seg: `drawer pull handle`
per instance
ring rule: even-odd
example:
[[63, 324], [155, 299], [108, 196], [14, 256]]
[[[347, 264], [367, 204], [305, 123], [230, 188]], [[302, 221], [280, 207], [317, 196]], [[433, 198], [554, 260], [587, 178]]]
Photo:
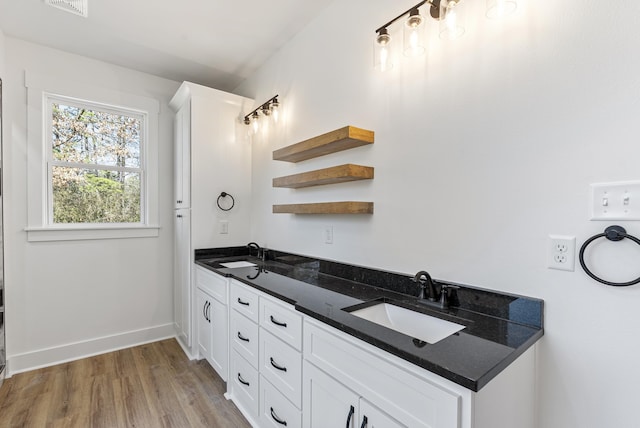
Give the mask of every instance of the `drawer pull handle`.
[[242, 305], [247, 306], [251, 305], [250, 304], [249, 302], [245, 302], [243, 301], [239, 298], [237, 298], [237, 302]]
[[346, 424], [346, 428], [349, 428], [351, 421], [352, 418], [354, 414], [355, 410], [354, 406], [352, 405], [351, 404], [350, 409], [347, 419]]
[[237, 337], [241, 340], [246, 342], [250, 342], [250, 339], [245, 337], [239, 332], [237, 333]]
[[287, 422], [279, 418], [277, 414], [274, 411], [273, 407], [270, 408], [271, 417], [278, 423], [284, 426], [287, 426]]
[[279, 365], [276, 363], [272, 357], [270, 357], [270, 362], [273, 367], [281, 371], [287, 372], [287, 368]]
[[270, 315], [270, 319], [273, 324], [283, 327], [287, 328], [287, 324], [285, 323], [280, 322], [275, 319], [272, 315]]
[[368, 423], [368, 419], [366, 415], [365, 417], [364, 415], [362, 423], [361, 428], [366, 428]]
[[239, 382], [247, 386], [250, 386], [250, 383], [245, 381], [242, 377], [240, 373], [238, 373], [237, 377]]

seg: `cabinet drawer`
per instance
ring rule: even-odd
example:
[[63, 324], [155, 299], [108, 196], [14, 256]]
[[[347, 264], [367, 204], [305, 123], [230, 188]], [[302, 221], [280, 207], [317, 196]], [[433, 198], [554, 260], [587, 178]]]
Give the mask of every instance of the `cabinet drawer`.
[[262, 328], [260, 334], [260, 373], [266, 378], [284, 395], [297, 407], [301, 409], [302, 373], [302, 360], [301, 353], [283, 342]]
[[279, 338], [298, 350], [302, 350], [302, 317], [292, 306], [277, 302], [261, 297], [260, 300], [260, 326], [272, 333]]
[[244, 315], [257, 324], [259, 319], [259, 301], [258, 294], [247, 286], [237, 281], [233, 280], [231, 282], [231, 296], [230, 305], [239, 312]]
[[195, 276], [196, 286], [209, 294], [214, 298], [226, 305], [227, 303], [227, 287], [228, 281], [226, 278], [209, 271], [199, 266], [196, 266], [195, 271]]
[[242, 357], [235, 351], [231, 353], [232, 357], [230, 376], [232, 387], [232, 396], [234, 401], [239, 408], [248, 414], [249, 418], [253, 420], [257, 419], [259, 407], [259, 403], [258, 399], [259, 395], [258, 372]]
[[285, 426], [288, 428], [300, 428], [302, 423], [302, 416], [300, 411], [288, 400], [267, 380], [261, 376], [260, 385], [260, 427], [281, 428]]
[[254, 368], [258, 369], [259, 356], [258, 325], [254, 323], [244, 316], [235, 310], [232, 310], [230, 324], [231, 326], [230, 331], [233, 349], [245, 358]]

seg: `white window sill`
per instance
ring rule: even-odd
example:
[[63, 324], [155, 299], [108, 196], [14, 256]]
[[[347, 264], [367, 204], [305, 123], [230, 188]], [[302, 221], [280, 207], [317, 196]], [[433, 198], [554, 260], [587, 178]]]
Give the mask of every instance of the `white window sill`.
[[83, 240], [117, 239], [159, 237], [159, 226], [98, 226], [90, 227], [50, 227], [46, 228], [40, 227], [28, 227], [24, 230], [27, 232], [27, 241], [32, 242], [62, 241]]

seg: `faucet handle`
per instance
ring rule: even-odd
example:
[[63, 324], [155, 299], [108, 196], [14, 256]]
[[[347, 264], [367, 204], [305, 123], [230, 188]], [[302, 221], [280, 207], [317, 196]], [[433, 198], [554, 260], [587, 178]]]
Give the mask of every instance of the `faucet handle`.
[[440, 295], [440, 304], [441, 308], [448, 308], [449, 306], [450, 291], [452, 290], [456, 290], [460, 289], [460, 287], [455, 285], [445, 284], [441, 284]]

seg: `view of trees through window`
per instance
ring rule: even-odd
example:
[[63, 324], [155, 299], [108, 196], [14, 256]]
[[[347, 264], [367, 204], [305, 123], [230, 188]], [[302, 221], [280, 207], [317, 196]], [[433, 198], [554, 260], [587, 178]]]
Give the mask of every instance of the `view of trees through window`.
[[109, 112], [87, 107], [68, 105], [54, 101], [51, 105], [51, 116], [52, 154], [50, 172], [54, 223], [141, 223], [141, 142], [142, 116], [120, 112]]

